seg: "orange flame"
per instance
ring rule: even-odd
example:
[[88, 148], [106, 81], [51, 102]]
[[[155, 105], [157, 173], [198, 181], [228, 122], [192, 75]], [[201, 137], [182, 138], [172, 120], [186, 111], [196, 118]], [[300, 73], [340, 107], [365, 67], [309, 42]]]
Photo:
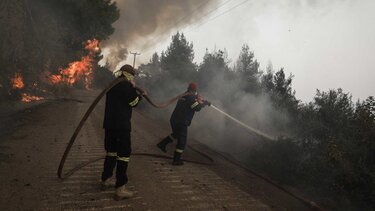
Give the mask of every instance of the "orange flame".
[[[22, 75], [19, 73], [15, 73], [14, 79], [13, 77], [11, 80], [12, 84], [12, 88], [15, 89], [23, 89], [25, 86]], [[21, 96], [21, 101], [24, 102], [28, 103], [34, 101], [38, 101], [44, 99], [44, 97], [35, 96], [26, 94], [27, 93], [22, 93]], [[38, 86], [37, 82], [34, 82], [32, 86], [32, 87], [36, 88]]]
[[24, 102], [29, 103], [29, 102], [42, 100], [45, 98], [43, 97], [36, 96], [25, 94], [27, 93], [22, 93], [21, 97], [22, 95], [22, 97], [21, 101]]
[[15, 75], [13, 79], [11, 79], [12, 83], [12, 88], [15, 89], [20, 89], [24, 88], [24, 84], [22, 75], [19, 73], [15, 73]]
[[94, 39], [92, 40], [88, 40], [86, 43], [85, 49], [89, 51], [91, 53], [96, 53], [100, 52], [99, 44], [100, 44], [99, 40]]
[[[68, 68], [64, 69], [60, 69], [60, 74], [62, 75], [63, 81], [70, 85], [72, 85], [82, 78], [84, 78], [86, 82], [87, 81], [89, 76], [92, 74], [92, 58], [89, 56], [86, 56], [82, 57], [81, 61], [77, 61], [70, 63]], [[90, 83], [85, 83], [86, 86], [88, 86], [92, 83], [88, 82]]]
[[57, 84], [61, 82], [62, 80], [62, 76], [60, 75], [50, 75], [49, 78], [51, 83], [53, 84]]
[[60, 74], [56, 75], [50, 75], [49, 78], [50, 83], [54, 84], [63, 83], [70, 85], [74, 84], [82, 78], [84, 79], [86, 89], [89, 89], [90, 86], [92, 81], [92, 68], [93, 64], [92, 64], [94, 60], [93, 57], [96, 53], [100, 52], [99, 43], [100, 43], [97, 39], [87, 40], [85, 47], [85, 49], [89, 51], [89, 53], [87, 56], [83, 56], [80, 61], [75, 61], [70, 63], [67, 68], [64, 69], [60, 68]]

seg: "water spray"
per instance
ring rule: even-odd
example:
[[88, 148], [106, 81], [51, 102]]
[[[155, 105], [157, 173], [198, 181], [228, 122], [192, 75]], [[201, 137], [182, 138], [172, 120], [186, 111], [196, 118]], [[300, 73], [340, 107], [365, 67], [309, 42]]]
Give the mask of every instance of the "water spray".
[[249, 126], [225, 112], [215, 106], [211, 104], [211, 107], [220, 113], [224, 115], [235, 122], [242, 126], [248, 130], [256, 134], [269, 140], [275, 141], [276, 139], [273, 137], [258, 130]]
[[[75, 130], [66, 148], [62, 157], [59, 165], [57, 174], [60, 179], [64, 179], [68, 177], [81, 168], [99, 160], [103, 159], [103, 157], [97, 158], [93, 160], [84, 163], [72, 169], [67, 173], [63, 177], [62, 173], [65, 162], [72, 146], [79, 132], [83, 126], [89, 116], [99, 101], [112, 87], [121, 82], [127, 79], [120, 77], [115, 80], [104, 89], [95, 99], [88, 109]], [[284, 191], [299, 200], [300, 200], [313, 208], [317, 210], [322, 210], [316, 203], [312, 201], [296, 195], [292, 193], [283, 187], [266, 178], [263, 176], [240, 165], [243, 168], [251, 172], [255, 175], [263, 179], [273, 185]], [[273, 137], [249, 126], [237, 119], [228, 114], [215, 106], [211, 104], [211, 107], [217, 111], [240, 125], [253, 133], [254, 133], [269, 140], [275, 141], [276, 139]], [[161, 104], [153, 102], [148, 96], [144, 96], [148, 102], [152, 105], [157, 108], [164, 108], [171, 104], [177, 100], [181, 97], [185, 95], [185, 92], [171, 99], [165, 103]], [[191, 160], [185, 160], [185, 161], [198, 164], [208, 165], [212, 164], [213, 160], [211, 157], [190, 147], [192, 150], [197, 152], [205, 157], [210, 161], [209, 163]], [[143, 153], [133, 153], [134, 155], [149, 156], [155, 157], [162, 158], [172, 159], [172, 157], [162, 155]], [[138, 87], [135, 88], [141, 93], [145, 91]]]

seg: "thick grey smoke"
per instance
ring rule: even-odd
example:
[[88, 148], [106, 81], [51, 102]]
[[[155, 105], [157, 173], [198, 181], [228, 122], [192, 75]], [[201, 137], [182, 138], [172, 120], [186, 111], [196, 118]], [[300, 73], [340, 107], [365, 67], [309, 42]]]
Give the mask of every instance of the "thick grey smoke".
[[[290, 120], [288, 115], [276, 109], [273, 104], [270, 98], [267, 94], [259, 95], [254, 95], [243, 91], [238, 85], [241, 82], [230, 81], [221, 74], [218, 74], [209, 81], [206, 91], [201, 94], [216, 106], [222, 109], [231, 115], [249, 126], [258, 130], [272, 137], [289, 136], [290, 129], [286, 128]], [[252, 148], [257, 146], [265, 140], [261, 137], [243, 127], [237, 123], [227, 118], [212, 108], [207, 107], [196, 115], [193, 123], [191, 127], [191, 138], [198, 140], [217, 150], [226, 152], [240, 160], [244, 160]]]
[[144, 50], [153, 46], [161, 39], [167, 37], [171, 31], [177, 31], [181, 27], [191, 24], [203, 18], [220, 0], [159, 0], [155, 1], [125, 0], [114, 0], [120, 10], [120, 17], [118, 21], [114, 23], [115, 32], [108, 41], [103, 42], [102, 46], [104, 53], [104, 61], [110, 68], [112, 70], [116, 69], [116, 66], [127, 57], [128, 51], [133, 50], [129, 48], [136, 48], [136, 50]]
[[[212, 104], [222, 109], [226, 112], [249, 126], [258, 130], [272, 137], [289, 136], [291, 131], [287, 126], [290, 120], [288, 114], [279, 110], [274, 107], [271, 99], [267, 94], [259, 95], [254, 95], [243, 91], [239, 85], [242, 79], [228, 79], [223, 72], [212, 70], [218, 73], [205, 84], [199, 84], [199, 86], [205, 86], [204, 90], [199, 89], [199, 93], [206, 99], [212, 102]], [[226, 117], [210, 107], [206, 107], [200, 111], [196, 113], [189, 130], [188, 138], [197, 140], [216, 150], [225, 152], [240, 160], [245, 160], [248, 155], [249, 151], [263, 143], [264, 139]], [[157, 102], [163, 102], [187, 90], [188, 83], [173, 79], [169, 79], [167, 84], [160, 84], [157, 88], [150, 89], [146, 86], [149, 96]], [[156, 109], [146, 105], [154, 118], [162, 120], [167, 124], [174, 108], [174, 104], [165, 109]], [[160, 134], [166, 136], [167, 134]]]

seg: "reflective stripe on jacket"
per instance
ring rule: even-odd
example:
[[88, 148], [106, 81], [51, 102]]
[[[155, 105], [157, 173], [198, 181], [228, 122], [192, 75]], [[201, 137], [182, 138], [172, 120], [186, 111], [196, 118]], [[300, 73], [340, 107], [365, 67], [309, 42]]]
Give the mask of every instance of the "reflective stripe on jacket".
[[123, 81], [113, 87], [107, 92], [106, 96], [105, 111], [103, 127], [107, 129], [131, 129], [131, 125], [130, 120], [132, 116], [132, 108], [138, 105], [141, 97], [137, 94], [136, 90], [131, 83], [127, 81]]
[[197, 100], [197, 95], [192, 94], [190, 95], [186, 95], [183, 97], [179, 99], [173, 112], [170, 121], [174, 123], [183, 124], [189, 126], [194, 116], [195, 112], [199, 111], [205, 106], [204, 104], [200, 104]]

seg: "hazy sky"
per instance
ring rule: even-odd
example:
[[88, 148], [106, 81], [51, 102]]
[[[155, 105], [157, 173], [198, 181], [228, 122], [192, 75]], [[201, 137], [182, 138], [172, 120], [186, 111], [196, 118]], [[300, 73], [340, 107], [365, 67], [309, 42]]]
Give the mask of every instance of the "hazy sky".
[[[227, 48], [228, 57], [233, 61], [237, 60], [242, 44], [247, 43], [255, 54], [256, 58], [260, 63], [264, 70], [270, 61], [275, 71], [283, 67], [287, 74], [294, 73], [293, 87], [296, 91], [297, 98], [301, 99], [306, 102], [312, 100], [317, 88], [324, 91], [341, 87], [346, 92], [352, 92], [354, 101], [358, 98], [364, 99], [371, 95], [375, 95], [375, 58], [370, 58], [374, 56], [375, 44], [375, 0], [264, 0], [260, 1], [250, 0], [222, 0], [226, 4], [199, 22], [183, 28], [174, 28], [167, 32], [171, 36], [165, 36], [161, 38], [159, 44], [150, 49], [140, 49], [135, 46], [129, 46], [129, 50], [138, 51], [143, 53], [136, 59], [140, 62], [148, 61], [152, 52], [160, 52], [166, 49], [170, 42], [172, 35], [178, 30], [185, 33], [188, 40], [194, 43], [195, 61], [199, 64], [202, 60], [207, 47], [210, 50]], [[128, 61], [132, 63], [133, 58], [129, 56]]]

